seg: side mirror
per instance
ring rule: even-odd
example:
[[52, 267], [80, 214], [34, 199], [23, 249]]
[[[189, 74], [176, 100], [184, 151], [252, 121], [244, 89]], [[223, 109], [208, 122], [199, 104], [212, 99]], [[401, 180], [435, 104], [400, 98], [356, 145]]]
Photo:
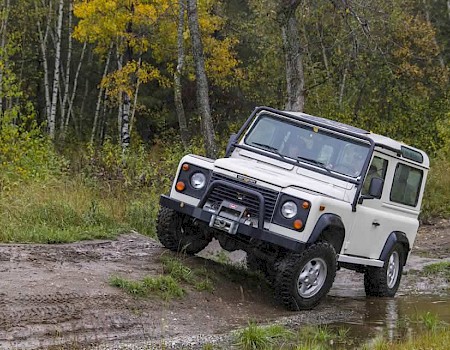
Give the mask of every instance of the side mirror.
[[369, 195], [373, 198], [377, 198], [377, 199], [381, 198], [384, 182], [385, 181], [381, 178], [375, 177], [371, 179], [369, 190]]
[[226, 150], [225, 157], [227, 157], [231, 154], [232, 150], [232, 147], [235, 142], [236, 142], [237, 138], [237, 134], [233, 133], [230, 137], [226, 147]]
[[369, 188], [369, 193], [366, 195], [361, 195], [359, 198], [358, 203], [361, 204], [363, 203], [363, 200], [368, 199], [377, 199], [381, 198], [384, 184], [384, 180], [381, 178], [375, 177], [371, 179], [371, 180]]

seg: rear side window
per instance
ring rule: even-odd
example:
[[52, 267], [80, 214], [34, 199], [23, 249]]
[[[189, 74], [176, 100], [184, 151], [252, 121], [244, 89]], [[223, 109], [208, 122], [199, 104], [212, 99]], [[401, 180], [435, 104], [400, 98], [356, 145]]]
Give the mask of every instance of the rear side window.
[[416, 206], [417, 204], [422, 181], [423, 175], [422, 171], [404, 164], [399, 163], [396, 168], [392, 187], [390, 195], [390, 201], [404, 204], [410, 206]]

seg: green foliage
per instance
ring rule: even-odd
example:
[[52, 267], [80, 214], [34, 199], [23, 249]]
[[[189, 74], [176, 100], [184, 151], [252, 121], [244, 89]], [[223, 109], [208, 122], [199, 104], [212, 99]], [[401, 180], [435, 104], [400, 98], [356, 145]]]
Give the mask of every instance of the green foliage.
[[448, 157], [440, 154], [440, 155], [431, 161], [431, 167], [429, 172], [423, 201], [421, 218], [426, 220], [432, 217], [446, 217], [450, 216], [450, 177], [447, 170], [450, 169], [450, 161]]
[[28, 106], [24, 111], [19, 108], [14, 108], [4, 111], [0, 125], [0, 188], [4, 190], [10, 188], [23, 182], [36, 181], [44, 181], [61, 175], [66, 163], [61, 157], [57, 155], [50, 141], [41, 134], [34, 117], [32, 106]]

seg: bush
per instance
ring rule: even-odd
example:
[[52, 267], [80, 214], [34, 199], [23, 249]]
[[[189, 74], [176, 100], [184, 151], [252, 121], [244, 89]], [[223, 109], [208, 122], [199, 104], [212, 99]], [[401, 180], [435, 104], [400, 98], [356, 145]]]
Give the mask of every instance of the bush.
[[57, 155], [51, 142], [47, 137], [43, 136], [35, 120], [32, 108], [28, 107], [25, 112], [29, 112], [25, 115], [17, 108], [6, 110], [2, 118], [0, 125], [0, 189], [5, 190], [24, 182], [46, 180], [61, 175], [67, 164], [63, 158]]
[[426, 221], [434, 217], [450, 217], [450, 177], [447, 172], [450, 168], [450, 161], [448, 157], [440, 155], [437, 158], [432, 160], [425, 191], [423, 202], [421, 218]]

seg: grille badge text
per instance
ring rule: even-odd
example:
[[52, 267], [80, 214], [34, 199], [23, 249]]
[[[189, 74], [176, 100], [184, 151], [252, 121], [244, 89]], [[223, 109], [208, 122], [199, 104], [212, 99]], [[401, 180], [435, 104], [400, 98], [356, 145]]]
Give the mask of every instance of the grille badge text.
[[242, 182], [250, 184], [256, 184], [257, 182], [256, 180], [245, 176], [239, 175], [237, 175], [237, 179]]

